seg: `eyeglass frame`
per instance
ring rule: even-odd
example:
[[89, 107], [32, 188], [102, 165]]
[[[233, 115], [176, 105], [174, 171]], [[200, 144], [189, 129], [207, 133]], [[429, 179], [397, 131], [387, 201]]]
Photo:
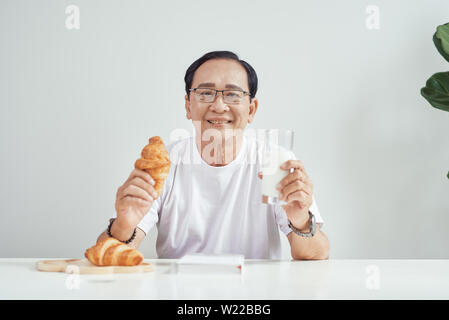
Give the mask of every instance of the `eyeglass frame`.
[[245, 95], [246, 95], [250, 96], [250, 92], [244, 91], [246, 90], [233, 89], [215, 90], [217, 89], [208, 88], [196, 87], [198, 88], [193, 88], [189, 89], [189, 92], [196, 92], [196, 90], [201, 89], [215, 91], [215, 95], [212, 101], [210, 102], [201, 102], [204, 103], [211, 103], [215, 102], [216, 98], [217, 98], [218, 92], [221, 92], [223, 97], [223, 102], [224, 100], [224, 92], [227, 91], [237, 91], [241, 92]]

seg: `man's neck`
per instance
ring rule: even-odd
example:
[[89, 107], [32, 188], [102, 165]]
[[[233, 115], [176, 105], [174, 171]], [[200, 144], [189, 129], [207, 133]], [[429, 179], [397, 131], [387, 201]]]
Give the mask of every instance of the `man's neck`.
[[214, 142], [215, 138], [211, 138], [210, 140], [205, 141], [201, 140], [201, 136], [196, 135], [196, 143], [198, 150], [201, 150], [200, 154], [203, 160], [209, 165], [218, 167], [220, 166], [224, 166], [230, 163], [235, 160], [240, 151], [243, 140], [243, 135], [239, 134], [221, 138], [220, 140]]

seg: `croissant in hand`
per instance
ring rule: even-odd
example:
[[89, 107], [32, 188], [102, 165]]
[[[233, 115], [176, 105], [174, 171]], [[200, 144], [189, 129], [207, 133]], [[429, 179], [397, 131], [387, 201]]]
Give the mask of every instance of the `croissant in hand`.
[[139, 264], [143, 261], [143, 257], [142, 253], [135, 249], [125, 244], [114, 238], [109, 237], [97, 243], [97, 244], [86, 250], [85, 257], [92, 263], [98, 266], [134, 266]]
[[159, 136], [154, 136], [149, 139], [149, 143], [143, 149], [141, 153], [141, 157], [135, 163], [135, 168], [138, 169], [143, 170], [150, 174], [155, 182], [155, 186], [154, 187], [159, 196], [161, 194], [165, 180], [168, 175], [170, 168], [170, 162], [169, 155], [166, 149], [162, 140]]

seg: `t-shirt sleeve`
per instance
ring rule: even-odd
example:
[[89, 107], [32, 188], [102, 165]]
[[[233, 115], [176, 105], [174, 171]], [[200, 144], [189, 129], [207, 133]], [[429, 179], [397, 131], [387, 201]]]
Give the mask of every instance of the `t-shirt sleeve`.
[[[284, 209], [281, 204], [276, 204], [274, 209], [275, 211], [276, 222], [283, 233], [286, 235], [291, 232], [292, 232], [292, 230], [288, 225], [288, 218], [286, 213]], [[322, 218], [315, 200], [315, 197], [312, 195], [313, 202], [309, 209], [310, 212], [314, 215], [316, 223], [318, 224], [321, 229], [325, 221]]]
[[159, 219], [159, 211], [161, 204], [161, 197], [158, 197], [153, 203], [153, 204], [149, 211], [139, 223], [137, 226], [139, 228], [147, 234], [151, 229], [155, 226]]

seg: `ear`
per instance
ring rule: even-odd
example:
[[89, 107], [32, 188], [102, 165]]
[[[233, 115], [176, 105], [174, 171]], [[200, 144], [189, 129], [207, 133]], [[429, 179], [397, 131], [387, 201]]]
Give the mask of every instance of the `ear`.
[[257, 110], [258, 106], [258, 100], [255, 98], [253, 98], [249, 106], [249, 112], [248, 123], [251, 123], [253, 120]]
[[185, 103], [186, 115], [187, 119], [189, 119], [190, 121], [191, 117], [190, 106], [190, 101], [188, 96], [186, 94], [185, 97]]

